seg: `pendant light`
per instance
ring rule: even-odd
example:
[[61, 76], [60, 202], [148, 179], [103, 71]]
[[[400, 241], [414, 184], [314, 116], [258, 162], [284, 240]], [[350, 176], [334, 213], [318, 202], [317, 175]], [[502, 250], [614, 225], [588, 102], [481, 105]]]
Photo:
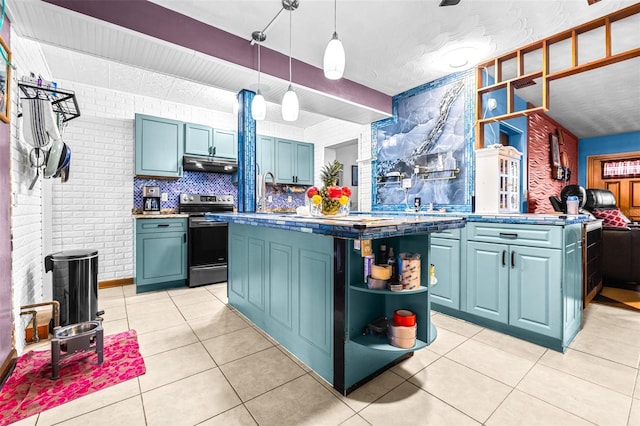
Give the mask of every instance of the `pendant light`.
[[342, 78], [345, 66], [345, 52], [342, 44], [338, 37], [337, 30], [337, 0], [334, 0], [334, 30], [332, 38], [327, 45], [324, 55], [323, 66], [324, 74], [327, 79], [336, 80]]
[[[293, 91], [291, 83], [292, 79], [291, 62], [292, 18], [292, 13], [293, 7], [289, 7], [290, 17], [290, 34], [289, 57], [289, 85], [288, 89], [283, 98], [281, 107], [282, 113], [282, 117], [284, 121], [296, 121], [298, 117], [299, 111], [299, 104], [297, 96], [295, 92]], [[283, 4], [285, 3], [283, 0]]]
[[251, 108], [251, 112], [253, 119], [257, 121], [264, 120], [266, 116], [266, 103], [264, 98], [260, 90], [261, 61], [261, 45], [260, 43], [266, 39], [265, 33], [257, 31], [252, 34], [253, 39], [257, 42], [258, 46], [258, 87], [257, 92], [252, 101]]

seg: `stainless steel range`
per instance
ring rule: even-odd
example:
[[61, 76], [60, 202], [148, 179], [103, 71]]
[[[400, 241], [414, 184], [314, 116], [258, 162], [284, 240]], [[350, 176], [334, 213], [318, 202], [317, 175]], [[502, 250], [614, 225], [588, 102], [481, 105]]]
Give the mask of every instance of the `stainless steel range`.
[[222, 195], [180, 194], [179, 212], [189, 214], [189, 223], [188, 230], [189, 234], [188, 255], [188, 286], [191, 287], [227, 281], [227, 235], [228, 227], [226, 222], [211, 222], [204, 219], [204, 214], [208, 212], [232, 212], [234, 207], [234, 200], [232, 195]]

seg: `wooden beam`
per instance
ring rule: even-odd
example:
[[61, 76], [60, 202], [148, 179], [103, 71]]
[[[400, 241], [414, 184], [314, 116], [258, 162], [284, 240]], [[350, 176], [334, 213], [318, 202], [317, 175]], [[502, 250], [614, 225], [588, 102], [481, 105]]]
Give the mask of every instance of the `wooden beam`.
[[583, 72], [609, 65], [619, 62], [637, 57], [640, 57], [640, 48], [637, 48], [604, 58], [600, 59], [574, 67], [569, 68], [547, 75], [547, 80], [554, 80], [574, 75]]
[[493, 122], [501, 121], [524, 116], [540, 112], [547, 112], [543, 107], [537, 107], [524, 110], [516, 111], [512, 113], [509, 113], [498, 116], [490, 117], [478, 120], [478, 124], [483, 124]]

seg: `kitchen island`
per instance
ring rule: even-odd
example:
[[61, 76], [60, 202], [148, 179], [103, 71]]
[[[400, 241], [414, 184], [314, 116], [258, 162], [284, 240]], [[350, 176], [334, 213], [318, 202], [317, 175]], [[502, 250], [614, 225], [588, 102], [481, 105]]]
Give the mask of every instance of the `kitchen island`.
[[[353, 215], [342, 217], [302, 217], [291, 215], [248, 213], [206, 214], [207, 220], [229, 222], [229, 260], [228, 295], [229, 303], [272, 337], [342, 393], [346, 394], [377, 374], [431, 343], [436, 337], [436, 330], [430, 319], [430, 292], [428, 287], [429, 243], [430, 233], [465, 227], [465, 220], [459, 217], [434, 217], [410, 215]], [[421, 254], [421, 287], [397, 292], [369, 289], [365, 284], [362, 254], [358, 244], [370, 239], [375, 253], [382, 242], [399, 254], [406, 252]], [[402, 349], [388, 344], [387, 338], [363, 333], [371, 321], [381, 317], [392, 318], [396, 309], [408, 309], [416, 314], [417, 338], [414, 348]]]

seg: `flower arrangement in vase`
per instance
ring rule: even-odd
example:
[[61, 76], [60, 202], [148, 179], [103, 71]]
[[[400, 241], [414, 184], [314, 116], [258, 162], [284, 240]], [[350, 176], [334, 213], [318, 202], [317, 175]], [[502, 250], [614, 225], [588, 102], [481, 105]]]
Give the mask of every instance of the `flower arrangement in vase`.
[[338, 186], [337, 182], [342, 166], [336, 159], [335, 161], [324, 166], [321, 172], [321, 179], [323, 184], [320, 189], [314, 186], [309, 188], [306, 193], [307, 197], [311, 203], [311, 213], [317, 215], [345, 215], [349, 213], [349, 198], [351, 194], [350, 188], [346, 186]]

